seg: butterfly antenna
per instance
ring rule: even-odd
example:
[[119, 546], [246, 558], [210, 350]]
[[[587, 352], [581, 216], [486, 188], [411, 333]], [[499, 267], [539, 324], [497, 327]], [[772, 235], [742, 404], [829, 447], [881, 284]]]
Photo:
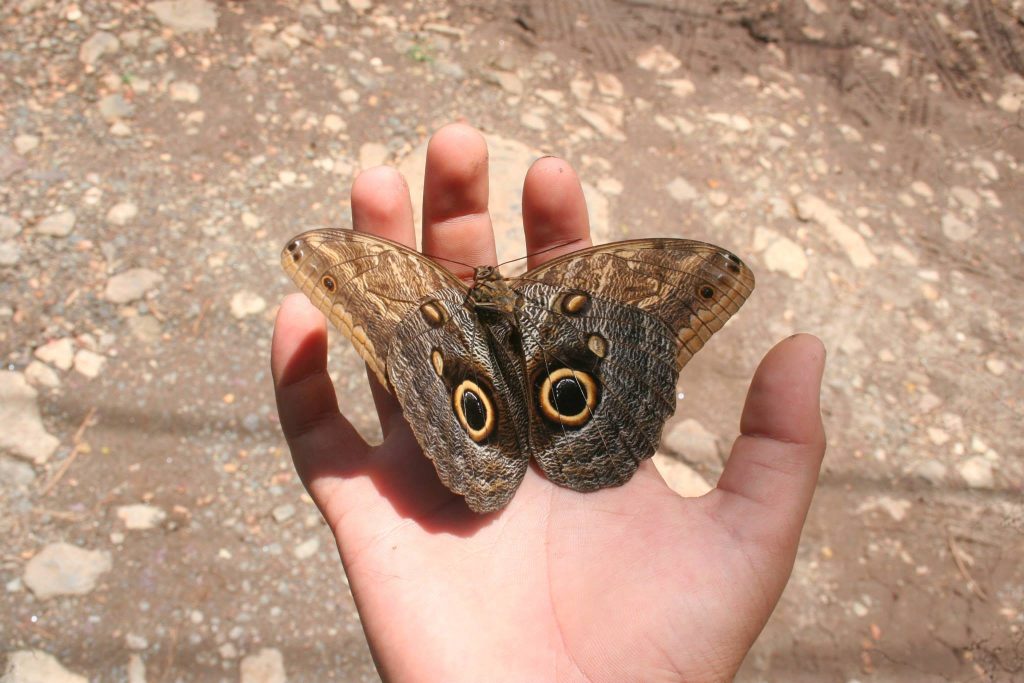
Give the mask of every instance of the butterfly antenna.
[[437, 255], [430, 254], [425, 252], [424, 251], [422, 255], [432, 259], [440, 260], [449, 262], [464, 266], [471, 269], [475, 270], [476, 266], [460, 261]]
[[577, 238], [561, 242], [539, 251], [531, 253], [525, 256], [516, 258], [511, 260], [500, 263], [498, 267], [508, 264], [542, 254], [578, 242], [582, 241], [582, 238]]

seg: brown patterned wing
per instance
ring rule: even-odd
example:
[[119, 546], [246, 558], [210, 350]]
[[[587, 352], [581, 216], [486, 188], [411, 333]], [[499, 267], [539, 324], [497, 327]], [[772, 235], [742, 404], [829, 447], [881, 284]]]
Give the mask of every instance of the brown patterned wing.
[[682, 368], [704, 344], [742, 305], [754, 288], [754, 274], [738, 257], [721, 247], [693, 240], [652, 238], [624, 241], [593, 247], [562, 256], [528, 272], [511, 285], [517, 289], [529, 283], [549, 284], [562, 291], [577, 291], [636, 307], [650, 314], [674, 331], [677, 339], [675, 359], [678, 369]]
[[452, 288], [467, 291], [466, 285], [448, 271], [417, 252], [393, 241], [349, 230], [323, 229], [306, 232], [290, 240], [280, 256], [283, 269], [321, 312], [347, 337], [384, 387], [390, 388], [387, 376], [388, 348], [402, 319], [419, 306], [424, 297], [441, 289]]

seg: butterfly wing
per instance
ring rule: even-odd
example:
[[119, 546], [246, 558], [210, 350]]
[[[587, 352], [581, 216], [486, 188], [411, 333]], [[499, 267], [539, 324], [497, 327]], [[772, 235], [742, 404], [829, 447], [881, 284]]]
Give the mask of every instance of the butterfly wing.
[[557, 484], [584, 491], [621, 484], [630, 478], [641, 460], [655, 453], [665, 420], [675, 411], [675, 385], [682, 367], [746, 300], [755, 285], [752, 273], [737, 257], [719, 247], [689, 240], [653, 239], [614, 243], [575, 252], [542, 265], [511, 283], [522, 297], [521, 322], [530, 396], [527, 404], [533, 414], [532, 454], [549, 479]]
[[446, 288], [467, 291], [466, 286], [451, 273], [417, 252], [393, 241], [349, 230], [323, 229], [306, 232], [292, 239], [282, 251], [281, 263], [284, 270], [313, 303], [351, 342], [361, 357], [384, 386], [390, 388], [387, 378], [388, 348], [400, 321], [418, 308], [423, 299], [431, 293]]

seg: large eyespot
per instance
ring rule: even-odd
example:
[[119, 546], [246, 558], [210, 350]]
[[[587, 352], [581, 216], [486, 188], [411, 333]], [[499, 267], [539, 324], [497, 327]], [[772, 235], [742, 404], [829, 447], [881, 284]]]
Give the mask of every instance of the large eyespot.
[[538, 397], [542, 414], [549, 420], [570, 427], [579, 427], [586, 423], [591, 417], [598, 401], [598, 385], [594, 378], [586, 372], [563, 367], [551, 372], [541, 384]]
[[485, 390], [472, 380], [466, 379], [457, 386], [453, 394], [453, 406], [459, 422], [473, 441], [479, 443], [488, 438], [493, 431], [496, 423], [496, 418], [492, 403]]

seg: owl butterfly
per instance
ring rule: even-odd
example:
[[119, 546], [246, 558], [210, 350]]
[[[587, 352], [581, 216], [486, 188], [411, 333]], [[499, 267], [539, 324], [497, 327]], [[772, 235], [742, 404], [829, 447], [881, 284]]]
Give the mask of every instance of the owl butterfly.
[[282, 252], [282, 268], [352, 344], [382, 385], [395, 395], [424, 454], [432, 460], [441, 481], [479, 514], [501, 509], [512, 498], [533, 458], [551, 482], [578, 491], [591, 491], [628, 482], [642, 460], [654, 454], [664, 422], [675, 410], [675, 387], [681, 368], [749, 297], [755, 283], [751, 271], [734, 255], [714, 245], [679, 239], [639, 239], [598, 246], [558, 257], [515, 278], [504, 278], [494, 266], [477, 267], [470, 286], [428, 258], [398, 243], [354, 231], [323, 229], [300, 234]]

